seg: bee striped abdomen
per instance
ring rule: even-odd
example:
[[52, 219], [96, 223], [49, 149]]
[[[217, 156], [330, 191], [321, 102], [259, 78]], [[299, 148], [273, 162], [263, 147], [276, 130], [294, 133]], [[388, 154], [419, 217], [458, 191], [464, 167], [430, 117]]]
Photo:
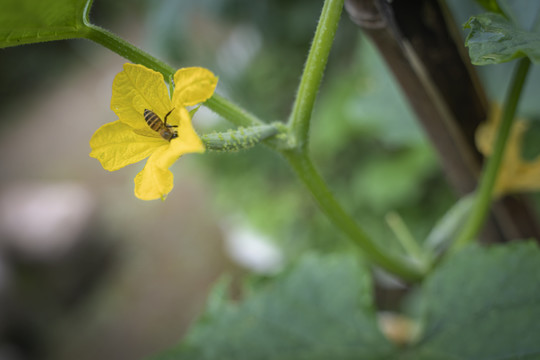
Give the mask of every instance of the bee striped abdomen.
[[151, 110], [145, 109], [144, 112], [144, 118], [147, 124], [152, 130], [156, 132], [164, 139], [168, 141], [174, 138], [178, 137], [177, 131], [172, 129], [178, 127], [177, 125], [171, 125], [167, 124], [167, 118], [173, 110], [169, 111], [165, 116], [163, 122], [160, 117]]
[[145, 120], [151, 129], [155, 131], [159, 131], [163, 126], [163, 123], [159, 116], [152, 111], [145, 108], [144, 115]]

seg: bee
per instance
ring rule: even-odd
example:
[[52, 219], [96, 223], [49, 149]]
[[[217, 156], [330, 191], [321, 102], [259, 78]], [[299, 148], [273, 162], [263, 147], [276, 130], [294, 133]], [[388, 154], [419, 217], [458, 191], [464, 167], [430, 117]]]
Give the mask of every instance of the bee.
[[162, 121], [160, 117], [152, 111], [148, 109], [144, 109], [144, 116], [145, 120], [149, 127], [160, 135], [164, 139], [168, 141], [174, 138], [178, 137], [178, 134], [174, 127], [179, 127], [176, 125], [171, 125], [167, 124], [167, 118], [171, 113], [175, 109], [173, 109], [166, 114], [163, 121]]

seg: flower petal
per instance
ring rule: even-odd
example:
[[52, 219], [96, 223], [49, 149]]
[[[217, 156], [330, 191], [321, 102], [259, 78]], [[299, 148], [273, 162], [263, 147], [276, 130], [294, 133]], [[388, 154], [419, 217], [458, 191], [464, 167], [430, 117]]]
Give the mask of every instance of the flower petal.
[[509, 192], [532, 192], [540, 190], [540, 159], [530, 162], [524, 162], [515, 175], [512, 183], [509, 187]]
[[132, 128], [119, 120], [102, 126], [95, 132], [90, 141], [90, 146], [92, 149], [90, 156], [99, 160], [105, 170], [113, 171], [133, 163], [140, 161], [149, 156], [157, 149], [168, 144], [165, 140], [157, 137], [148, 137], [139, 135], [134, 132]]
[[135, 196], [142, 200], [152, 200], [162, 198], [162, 199], [173, 189], [173, 174], [166, 168], [164, 169], [158, 166], [152, 158], [159, 155], [160, 149], [150, 157], [142, 171], [138, 173], [134, 180], [135, 184], [135, 191], [134, 189]]
[[177, 113], [179, 115], [178, 132], [178, 137], [171, 141], [171, 146], [175, 148], [175, 151], [179, 152], [183, 154], [188, 153], [201, 153], [205, 152], [205, 147], [197, 133], [195, 131], [193, 127], [189, 113], [186, 109], [182, 107]]
[[197, 67], [181, 68], [174, 74], [175, 89], [173, 95], [173, 103], [175, 107], [186, 106], [192, 106], [205, 101], [212, 96], [217, 84], [218, 79], [212, 72], [204, 68]]
[[111, 108], [117, 115], [121, 121], [135, 128], [143, 128], [147, 126], [143, 115], [145, 109], [151, 110], [163, 119], [167, 112], [171, 110], [172, 106], [167, 87], [165, 84], [162, 74], [140, 65], [125, 63], [123, 71], [116, 76], [113, 82], [113, 87], [111, 103]]

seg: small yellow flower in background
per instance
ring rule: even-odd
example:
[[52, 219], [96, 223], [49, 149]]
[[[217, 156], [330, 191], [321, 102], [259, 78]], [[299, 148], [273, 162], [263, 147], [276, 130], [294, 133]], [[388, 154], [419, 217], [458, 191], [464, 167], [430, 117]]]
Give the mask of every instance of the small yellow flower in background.
[[[171, 100], [163, 75], [141, 65], [125, 64], [124, 70], [115, 77], [112, 91], [111, 108], [120, 119], [104, 125], [97, 130], [90, 141], [91, 151], [90, 156], [98, 159], [106, 170], [113, 171], [148, 158], [145, 167], [135, 178], [135, 196], [144, 200], [162, 199], [173, 189], [173, 174], [167, 169], [181, 156], [188, 153], [204, 153], [205, 147], [193, 128], [190, 115], [186, 107], [202, 103], [212, 96], [217, 84], [217, 78], [207, 69], [195, 67], [179, 69], [174, 76], [174, 89]], [[145, 110], [151, 111], [160, 118], [165, 127], [165, 120], [170, 131], [178, 135], [167, 141], [145, 121]]]
[[[524, 120], [518, 118], [514, 122], [509, 136], [494, 192], [494, 197], [499, 197], [507, 194], [521, 192], [527, 192], [540, 190], [540, 155], [533, 161], [524, 160], [522, 154], [522, 149], [523, 137], [527, 130], [528, 126]], [[478, 149], [486, 156], [491, 155], [499, 126], [502, 113], [500, 106], [493, 106], [488, 121], [480, 126], [476, 133], [476, 141]]]

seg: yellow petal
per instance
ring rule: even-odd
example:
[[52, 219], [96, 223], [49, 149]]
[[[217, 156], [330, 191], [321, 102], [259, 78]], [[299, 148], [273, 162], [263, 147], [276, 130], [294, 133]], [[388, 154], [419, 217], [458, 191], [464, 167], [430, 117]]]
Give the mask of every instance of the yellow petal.
[[159, 150], [150, 157], [142, 171], [134, 178], [135, 186], [135, 191], [134, 189], [135, 196], [142, 200], [151, 200], [163, 198], [173, 189], [173, 174], [166, 168], [164, 169], [158, 166], [152, 158], [155, 155], [159, 156]]
[[206, 69], [198, 67], [181, 68], [174, 74], [175, 89], [173, 95], [173, 102], [175, 107], [186, 106], [192, 106], [205, 101], [212, 96], [217, 84], [218, 79], [212, 72]]
[[513, 177], [513, 181], [508, 184], [507, 188], [508, 188], [507, 192], [531, 192], [540, 190], [540, 160], [535, 160], [537, 161], [523, 163]]
[[131, 127], [118, 120], [117, 121], [103, 125], [95, 132], [90, 141], [90, 146], [92, 150], [90, 156], [99, 160], [105, 170], [113, 171], [133, 163], [140, 161], [149, 156], [158, 148], [169, 144], [166, 141], [160, 138], [147, 137], [136, 134]]
[[114, 111], [121, 121], [135, 128], [143, 128], [147, 126], [143, 115], [145, 109], [153, 111], [162, 119], [164, 119], [165, 114], [172, 109], [172, 105], [166, 85], [165, 85], [163, 76], [159, 73], [141, 65], [131, 64], [124, 64], [124, 70], [117, 75], [113, 82], [113, 87], [111, 103], [111, 109]]
[[186, 109], [182, 107], [178, 111], [177, 113], [179, 117], [178, 133], [178, 137], [171, 141], [171, 146], [175, 148], [175, 151], [182, 154], [189, 153], [202, 153], [206, 150], [200, 138], [195, 131], [193, 127], [189, 113]]

